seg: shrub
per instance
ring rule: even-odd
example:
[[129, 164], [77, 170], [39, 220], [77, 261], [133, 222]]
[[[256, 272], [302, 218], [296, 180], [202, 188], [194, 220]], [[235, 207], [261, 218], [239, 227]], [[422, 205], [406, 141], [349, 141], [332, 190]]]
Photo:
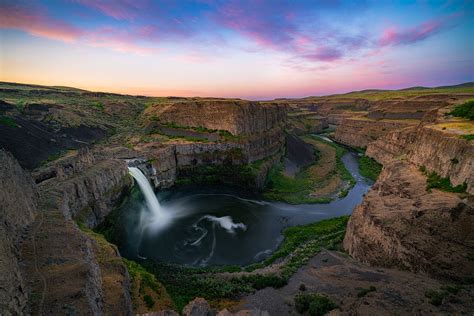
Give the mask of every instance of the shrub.
[[153, 307], [155, 304], [155, 302], [152, 297], [148, 295], [144, 295], [144, 297], [143, 298], [146, 304], [149, 309], [153, 308]]
[[364, 155], [364, 156], [360, 157], [359, 160], [359, 171], [361, 175], [365, 177], [374, 181], [377, 179], [382, 169], [382, 165], [373, 159]]
[[470, 120], [474, 120], [474, 100], [471, 100], [464, 103], [465, 104], [458, 105], [450, 112], [448, 114], [458, 117], [461, 117], [466, 118]]
[[6, 126], [15, 128], [19, 126], [17, 124], [12, 118], [5, 116], [0, 116], [0, 125], [4, 125]]
[[459, 136], [461, 139], [469, 140], [468, 141], [474, 140], [474, 134], [468, 134]]
[[376, 288], [373, 286], [368, 287], [370, 288], [365, 288], [360, 290], [357, 294], [358, 297], [360, 298], [366, 296], [368, 293], [376, 291]]
[[466, 183], [461, 184], [454, 187], [451, 183], [449, 178], [443, 178], [436, 173], [437, 172], [432, 172], [427, 175], [427, 188], [425, 189], [429, 190], [433, 188], [439, 189], [443, 191], [457, 193], [462, 193], [466, 192], [467, 187]]
[[301, 293], [296, 295], [294, 300], [295, 306], [296, 311], [302, 314], [308, 312], [309, 315], [314, 316], [322, 316], [326, 314], [330, 311], [338, 307], [335, 303], [325, 296], [313, 293]]

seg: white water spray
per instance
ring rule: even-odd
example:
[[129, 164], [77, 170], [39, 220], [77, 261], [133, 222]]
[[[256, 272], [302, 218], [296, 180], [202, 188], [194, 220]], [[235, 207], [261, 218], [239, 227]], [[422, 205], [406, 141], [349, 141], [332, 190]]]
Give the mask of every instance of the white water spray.
[[159, 217], [163, 217], [163, 212], [156, 196], [148, 180], [138, 167], [128, 167], [129, 172], [136, 181], [145, 198], [146, 203], [149, 210], [154, 216]]

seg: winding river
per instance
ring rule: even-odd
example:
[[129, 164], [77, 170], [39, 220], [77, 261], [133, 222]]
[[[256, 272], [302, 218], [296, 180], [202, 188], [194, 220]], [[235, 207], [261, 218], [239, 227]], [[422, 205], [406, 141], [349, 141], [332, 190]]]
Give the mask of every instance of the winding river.
[[358, 158], [356, 153], [348, 152], [342, 158], [343, 163], [357, 181], [347, 196], [327, 204], [290, 205], [285, 203], [254, 200], [245, 198], [225, 191], [193, 190], [180, 190], [166, 191], [158, 193], [161, 211], [169, 215], [165, 224], [153, 218], [142, 197], [130, 198], [123, 205], [119, 224], [123, 228], [119, 245], [122, 255], [130, 259], [147, 258], [156, 261], [198, 266], [231, 264], [236, 265], [245, 265], [262, 260], [273, 252], [283, 240], [282, 230], [286, 227], [305, 224], [333, 217], [350, 214], [355, 206], [361, 202], [364, 194], [370, 189], [371, 182], [360, 175], [358, 171]]

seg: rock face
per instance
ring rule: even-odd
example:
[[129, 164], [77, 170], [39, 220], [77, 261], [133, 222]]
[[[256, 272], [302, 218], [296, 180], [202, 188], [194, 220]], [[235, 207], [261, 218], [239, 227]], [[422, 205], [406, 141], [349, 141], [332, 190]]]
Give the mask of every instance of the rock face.
[[23, 275], [28, 275], [27, 291], [33, 298], [28, 301], [28, 311], [33, 314], [118, 314], [131, 314], [130, 285], [128, 273], [119, 256], [118, 251], [104, 240], [97, 237], [89, 230], [81, 230], [74, 220], [89, 227], [94, 227], [110, 212], [113, 204], [120, 197], [120, 192], [130, 186], [130, 179], [127, 174], [125, 161], [97, 157], [91, 152], [84, 150], [75, 155], [60, 159], [41, 171], [34, 173], [38, 185], [39, 199], [38, 206], [39, 214], [29, 230], [27, 237], [22, 245], [20, 254], [22, 261], [21, 271]]
[[394, 161], [384, 165], [384, 169], [373, 187], [366, 195], [363, 202], [354, 211], [348, 224], [344, 244], [345, 249], [357, 260], [377, 266], [393, 266], [419, 272], [425, 272], [433, 276], [460, 280], [474, 276], [474, 266], [470, 260], [474, 254], [474, 202], [472, 197], [462, 199], [456, 194], [436, 190], [426, 191], [426, 177], [412, 165], [403, 161]]
[[416, 119], [421, 120], [429, 113], [448, 105], [448, 102], [444, 100], [428, 100], [410, 99], [408, 100], [384, 100], [375, 102], [368, 114], [368, 118], [373, 119]]
[[37, 214], [37, 194], [36, 187], [31, 177], [27, 172], [23, 170], [13, 156], [0, 148], [0, 265], [0, 314], [13, 315], [26, 313], [27, 301], [27, 292], [25, 286], [25, 276], [21, 274], [19, 264], [19, 253], [18, 249], [26, 228], [33, 222]]
[[434, 171], [442, 177], [449, 177], [453, 185], [459, 185], [465, 182], [468, 186], [468, 192], [474, 195], [474, 143], [461, 139], [455, 134], [451, 134], [441, 130], [428, 126], [419, 126], [390, 132], [376, 141], [369, 144], [367, 148], [366, 154], [381, 163], [386, 164], [403, 155], [405, 159], [416, 166], [425, 166], [428, 171]]
[[[252, 181], [244, 181], [247, 186], [259, 188], [263, 186], [267, 172], [281, 157], [284, 151], [285, 141], [284, 127], [286, 123], [286, 106], [276, 104], [264, 104], [255, 102], [226, 100], [199, 100], [161, 104], [148, 108], [144, 115], [151, 129], [157, 124], [163, 126], [167, 124], [174, 126], [178, 126], [182, 133], [193, 132], [196, 128], [228, 131], [235, 136], [225, 139], [198, 141], [180, 140], [164, 144], [150, 143], [140, 146], [139, 150], [147, 160], [152, 162], [153, 167], [156, 172], [151, 176], [157, 187], [168, 187], [174, 184], [177, 178], [190, 178], [194, 172], [202, 172], [202, 166], [232, 167], [241, 168], [253, 163], [258, 164]], [[234, 177], [225, 177], [230, 181]]]
[[371, 142], [388, 133], [389, 131], [399, 129], [406, 127], [413, 126], [417, 122], [403, 121], [374, 120], [363, 118], [344, 118], [339, 125], [338, 125], [334, 136], [337, 141], [350, 146], [357, 147], [366, 147]]
[[180, 126], [201, 127], [213, 130], [225, 130], [235, 135], [259, 133], [281, 125], [286, 120], [286, 107], [278, 104], [263, 104], [256, 102], [237, 100], [207, 100], [176, 102], [167, 104], [160, 104], [150, 107], [145, 111], [145, 115], [151, 118], [156, 118], [162, 124], [172, 123]]
[[113, 206], [121, 196], [122, 192], [132, 185], [131, 179], [128, 175], [128, 169], [125, 161], [116, 159], [102, 159], [97, 157], [87, 149], [82, 149], [76, 156], [66, 157], [57, 161], [48, 168], [34, 174], [37, 183], [39, 181], [41, 186], [46, 186], [51, 190], [55, 190], [56, 194], [60, 195], [62, 203], [61, 209], [66, 217], [71, 218], [79, 222], [84, 223], [87, 227], [93, 228], [103, 221], [105, 217], [111, 210]]

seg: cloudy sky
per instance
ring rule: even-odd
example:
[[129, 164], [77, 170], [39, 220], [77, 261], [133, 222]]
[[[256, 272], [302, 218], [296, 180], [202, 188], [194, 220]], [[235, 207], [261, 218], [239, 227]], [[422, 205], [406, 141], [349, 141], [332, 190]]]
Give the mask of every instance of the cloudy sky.
[[224, 1], [121, 0], [117, 1], [97, 0], [20, 1], [0, 0], [0, 80], [51, 85], [64, 85], [95, 90], [147, 95], [214, 96], [263, 99], [327, 94], [372, 88], [400, 88], [418, 85], [433, 86], [474, 81], [474, 1], [296, 1], [262, 0]]

